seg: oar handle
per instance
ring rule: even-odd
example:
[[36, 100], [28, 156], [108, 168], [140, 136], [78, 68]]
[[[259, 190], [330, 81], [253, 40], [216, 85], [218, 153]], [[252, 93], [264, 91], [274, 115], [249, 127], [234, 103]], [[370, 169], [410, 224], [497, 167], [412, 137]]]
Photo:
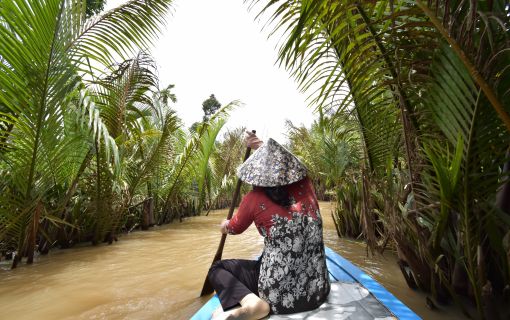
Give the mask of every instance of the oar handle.
[[[232, 218], [239, 195], [242, 184], [242, 180], [238, 178], [233, 197], [232, 202], [227, 215], [227, 220], [230, 220]], [[221, 238], [220, 243], [217, 250], [213, 260], [211, 266], [217, 261], [221, 260], [222, 255], [226, 239], [227, 234], [222, 234]], [[214, 290], [208, 280], [207, 275], [206, 277], [203, 288], [200, 296], [203, 296], [212, 293]], [[244, 157], [243, 163], [249, 158], [251, 152], [251, 148], [247, 147]], [[256, 130], [252, 130], [252, 133], [256, 134]]]
[[[235, 206], [239, 197], [240, 190], [242, 185], [242, 180], [238, 178], [233, 198], [233, 200], [231, 205], [227, 216], [227, 220], [229, 220], [232, 218], [234, 210], [235, 210]], [[243, 162], [247, 160], [249, 157], [251, 152], [251, 148], [248, 147], [246, 150]], [[251, 131], [254, 132], [254, 131], [256, 130]]]
[[[234, 193], [232, 202], [226, 219], [229, 220], [232, 218], [236, 205], [239, 195], [242, 184], [242, 180], [238, 179]], [[222, 234], [222, 235], [218, 249], [214, 258], [213, 263], [216, 261], [221, 260], [223, 250], [227, 234]], [[247, 147], [243, 160], [243, 162], [247, 160], [249, 157], [251, 152], [251, 148]], [[256, 130], [252, 130], [252, 133], [256, 134]]]

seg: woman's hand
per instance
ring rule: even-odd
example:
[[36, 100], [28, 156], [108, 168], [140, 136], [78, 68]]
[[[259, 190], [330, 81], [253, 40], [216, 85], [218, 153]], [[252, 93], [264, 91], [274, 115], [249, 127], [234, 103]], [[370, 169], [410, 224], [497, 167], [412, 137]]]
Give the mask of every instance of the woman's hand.
[[258, 149], [263, 143], [263, 141], [258, 138], [256, 134], [250, 131], [246, 131], [245, 143], [247, 147], [248, 147], [254, 150]]
[[220, 226], [220, 232], [223, 234], [228, 234], [228, 225], [230, 221], [231, 220], [223, 220], [223, 221]]

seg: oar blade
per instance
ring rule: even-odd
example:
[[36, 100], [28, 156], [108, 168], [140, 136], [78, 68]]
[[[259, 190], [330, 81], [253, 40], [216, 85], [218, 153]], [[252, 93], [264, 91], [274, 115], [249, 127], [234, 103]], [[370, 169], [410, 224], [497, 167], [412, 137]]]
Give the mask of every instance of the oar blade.
[[200, 296], [201, 297], [207, 295], [208, 295], [214, 292], [214, 289], [211, 284], [207, 277], [206, 276], [203, 286]]

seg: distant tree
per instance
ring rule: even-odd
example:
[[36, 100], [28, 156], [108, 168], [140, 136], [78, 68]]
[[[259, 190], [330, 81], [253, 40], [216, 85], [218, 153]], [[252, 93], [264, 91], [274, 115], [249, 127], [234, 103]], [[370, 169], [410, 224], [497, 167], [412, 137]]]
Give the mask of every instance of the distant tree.
[[209, 120], [210, 118], [221, 106], [220, 102], [217, 100], [214, 94], [211, 94], [209, 98], [205, 100], [202, 104], [202, 108], [204, 113], [203, 120], [204, 122]]
[[100, 13], [103, 10], [107, 0], [86, 0], [86, 16], [89, 17], [96, 14]]
[[169, 100], [174, 103], [178, 102], [177, 101], [177, 99], [176, 95], [172, 92], [172, 89], [176, 86], [173, 84], [171, 84], [166, 87], [166, 88], [161, 90], [160, 92], [160, 96], [162, 101], [165, 105], [168, 105], [169, 101]]
[[209, 120], [214, 113], [221, 107], [221, 103], [217, 100], [214, 94], [211, 94], [209, 98], [203, 101], [202, 106], [203, 111], [204, 113], [202, 122], [196, 122], [192, 124], [190, 128], [190, 132], [196, 132], [197, 129], [200, 124]]

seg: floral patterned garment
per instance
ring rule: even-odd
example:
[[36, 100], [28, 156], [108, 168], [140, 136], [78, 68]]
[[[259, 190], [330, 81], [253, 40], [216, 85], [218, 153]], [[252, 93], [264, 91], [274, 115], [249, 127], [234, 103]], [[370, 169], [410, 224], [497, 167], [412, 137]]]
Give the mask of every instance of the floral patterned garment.
[[281, 207], [270, 200], [265, 194], [262, 188], [256, 187], [243, 198], [237, 213], [228, 225], [229, 233], [234, 234], [242, 233], [254, 221], [259, 232], [265, 239], [265, 245], [262, 257], [258, 285], [259, 296], [269, 303], [273, 314], [286, 314], [306, 311], [315, 309], [325, 301], [330, 289], [322, 233], [322, 222], [316, 197], [310, 180], [306, 178], [288, 186], [288, 190], [293, 204], [289, 208]]

